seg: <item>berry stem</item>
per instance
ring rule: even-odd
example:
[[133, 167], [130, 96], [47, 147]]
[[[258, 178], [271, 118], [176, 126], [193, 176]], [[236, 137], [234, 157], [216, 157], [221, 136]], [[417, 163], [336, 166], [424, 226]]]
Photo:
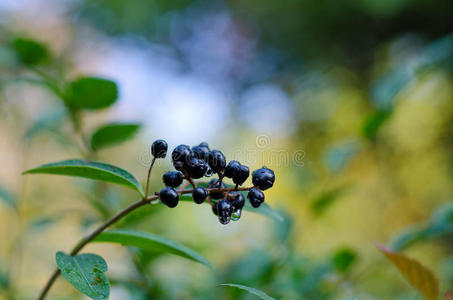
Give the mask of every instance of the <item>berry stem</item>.
[[156, 159], [156, 157], [152, 157], [154, 158], [152, 159], [151, 164], [148, 170], [146, 185], [145, 192], [145, 198], [147, 198], [148, 197], [149, 187], [151, 172]]
[[[70, 253], [71, 256], [78, 254], [87, 244], [93, 240], [100, 234], [109, 227], [114, 224], [127, 215], [136, 209], [142, 206], [149, 204], [156, 204], [155, 200], [159, 199], [159, 195], [154, 195], [152, 196], [147, 196], [135, 202], [119, 212], [101, 225], [95, 230], [90, 234], [81, 240], [75, 246]], [[60, 274], [60, 270], [57, 268], [53, 273], [47, 282], [37, 299], [39, 300], [43, 300], [46, 296], [52, 286]], [[206, 190], [208, 193], [212, 191], [229, 192], [235, 190], [235, 188], [227, 188], [223, 189], [213, 188], [207, 188]], [[184, 187], [176, 192], [180, 194], [192, 194], [194, 191], [194, 189], [186, 189]], [[249, 190], [253, 187], [244, 187], [236, 189], [239, 191]], [[205, 200], [212, 205], [213, 204], [212, 200]], [[154, 160], [154, 158], [150, 168], [151, 170]], [[149, 170], [149, 175], [151, 172]]]
[[191, 185], [192, 185], [193, 189], [196, 189], [197, 187], [196, 183], [194, 182], [192, 178], [188, 177], [186, 177], [186, 178]]

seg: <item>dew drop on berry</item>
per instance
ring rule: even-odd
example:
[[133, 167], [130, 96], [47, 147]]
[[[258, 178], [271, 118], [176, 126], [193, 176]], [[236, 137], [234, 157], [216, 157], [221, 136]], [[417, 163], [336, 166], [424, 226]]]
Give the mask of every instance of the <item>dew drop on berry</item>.
[[238, 209], [234, 211], [231, 216], [231, 220], [236, 221], [238, 221], [240, 219], [242, 211], [241, 209]]

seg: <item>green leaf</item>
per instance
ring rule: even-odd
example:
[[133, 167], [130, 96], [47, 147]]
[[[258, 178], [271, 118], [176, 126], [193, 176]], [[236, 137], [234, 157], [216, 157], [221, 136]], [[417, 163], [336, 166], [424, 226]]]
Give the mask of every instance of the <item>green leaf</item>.
[[356, 260], [357, 256], [356, 252], [350, 249], [346, 248], [342, 248], [342, 249], [337, 250], [334, 254], [332, 258], [332, 262], [335, 269], [340, 272], [346, 272]]
[[94, 133], [91, 138], [91, 146], [93, 150], [97, 150], [117, 144], [123, 142], [132, 137], [137, 133], [140, 128], [141, 124], [113, 123], [102, 126], [97, 129]]
[[56, 257], [56, 263], [62, 274], [65, 279], [76, 288], [83, 293], [93, 299], [108, 299], [109, 296], [110, 286], [109, 282], [104, 272], [106, 272], [108, 267], [105, 261], [101, 256], [94, 254], [84, 254], [73, 256], [69, 256], [62, 252], [57, 252]]
[[140, 184], [134, 176], [127, 171], [123, 169], [109, 164], [97, 162], [87, 161], [76, 159], [68, 160], [52, 163], [42, 165], [36, 168], [25, 171], [23, 174], [49, 174], [73, 176], [109, 182], [125, 186], [135, 190], [140, 193], [141, 197], [145, 195]]
[[254, 288], [242, 285], [229, 283], [224, 283], [226, 284], [220, 284], [220, 286], [227, 286], [236, 288], [244, 290], [254, 295], [255, 295], [264, 300], [276, 300], [275, 298], [271, 297], [262, 291]]
[[273, 219], [280, 222], [284, 222], [284, 218], [281, 214], [266, 203], [262, 203], [258, 208], [253, 208], [247, 199], [244, 208], [244, 210], [259, 214]]
[[34, 40], [26, 38], [16, 38], [11, 44], [12, 48], [16, 51], [18, 57], [24, 64], [29, 65], [36, 65], [45, 62], [49, 57], [49, 52], [46, 46]]
[[70, 83], [67, 93], [67, 103], [69, 107], [80, 109], [102, 109], [111, 106], [118, 99], [118, 89], [116, 83], [110, 80], [94, 77], [82, 77]]
[[344, 185], [343, 187], [335, 188], [331, 190], [322, 193], [314, 199], [310, 206], [311, 211], [312, 211], [316, 218], [320, 216], [332, 205], [342, 196], [345, 190], [345, 189]]
[[13, 208], [16, 208], [16, 198], [14, 194], [1, 185], [0, 186], [0, 200], [1, 200], [9, 206]]
[[453, 204], [449, 202], [437, 208], [433, 214], [429, 223], [424, 225], [417, 225], [406, 229], [402, 232], [397, 234], [392, 240], [391, 244], [391, 248], [396, 251], [399, 251], [412, 245], [418, 242], [425, 241], [449, 235], [453, 233]]
[[363, 133], [363, 136], [369, 140], [375, 140], [377, 136], [379, 131], [392, 114], [392, 110], [379, 110], [373, 113], [365, 119], [362, 129]]
[[93, 242], [106, 242], [117, 243], [126, 246], [133, 246], [147, 250], [163, 252], [174, 254], [182, 257], [187, 258], [205, 265], [209, 267], [212, 267], [210, 263], [201, 255], [189, 248], [183, 245], [162, 237], [153, 234], [126, 230], [112, 230], [103, 233], [96, 237]]

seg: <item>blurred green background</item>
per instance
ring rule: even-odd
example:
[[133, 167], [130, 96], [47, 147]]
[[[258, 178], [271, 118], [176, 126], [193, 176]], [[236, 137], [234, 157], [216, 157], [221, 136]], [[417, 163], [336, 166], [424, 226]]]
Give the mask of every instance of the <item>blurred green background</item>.
[[[96, 159], [130, 169], [143, 183], [150, 160], [149, 145], [157, 138], [167, 139], [171, 149], [181, 143], [192, 145], [205, 141], [224, 152], [228, 160], [236, 158], [253, 169], [266, 165], [276, 171], [275, 187], [266, 192], [266, 202], [286, 216], [283, 221], [245, 212], [241, 220], [223, 227], [208, 207], [185, 202], [173, 210], [160, 206], [142, 209], [118, 226], [155, 233], [182, 243], [202, 253], [215, 265], [213, 270], [182, 258], [101, 244], [90, 245], [83, 251], [101, 254], [110, 265], [107, 274], [113, 285], [110, 299], [255, 299], [253, 295], [216, 285], [227, 281], [256, 287], [278, 299], [343, 299], [356, 296], [360, 299], [422, 299], [375, 247], [380, 242], [419, 260], [436, 274], [443, 290], [453, 286], [453, 76], [453, 2], [449, 0], [345, 0], [339, 1], [287, 0], [274, 1], [84, 0], [0, 0], [0, 253], [0, 299], [29, 299], [35, 297], [55, 266], [54, 253], [60, 250], [67, 251], [83, 236], [108, 217], [137, 199], [133, 193], [118, 187], [71, 178], [48, 176], [22, 177], [21, 172], [40, 164], [82, 156], [76, 145], [81, 143], [59, 98], [42, 84], [43, 74], [60, 83], [88, 74], [113, 79], [119, 86], [119, 99], [112, 108], [90, 111], [83, 115], [82, 129], [87, 135], [108, 121], [139, 122], [143, 126], [131, 141], [98, 152]], [[52, 299], [86, 299], [60, 277], [50, 295]], [[152, 191], [161, 189], [161, 174], [173, 166], [166, 159], [153, 172]], [[31, 52], [20, 52], [20, 40], [33, 39], [46, 46]]]

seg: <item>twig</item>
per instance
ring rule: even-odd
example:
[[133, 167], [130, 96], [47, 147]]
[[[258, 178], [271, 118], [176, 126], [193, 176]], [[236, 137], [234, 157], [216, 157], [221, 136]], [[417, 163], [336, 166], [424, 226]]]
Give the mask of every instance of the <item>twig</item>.
[[[148, 196], [134, 203], [127, 207], [111, 218], [105, 222], [89, 235], [81, 240], [73, 249], [70, 253], [71, 256], [78, 254], [88, 243], [92, 241], [100, 234], [106, 229], [118, 221], [131, 212], [138, 208], [147, 204], [153, 204], [153, 201], [158, 199], [157, 194], [152, 196]], [[39, 300], [43, 300], [52, 286], [55, 281], [58, 277], [61, 271], [57, 268], [47, 282], [45, 286], [37, 299]], [[183, 194], [190, 194], [194, 192], [194, 189], [188, 189], [186, 190], [179, 190], [178, 193]], [[220, 189], [220, 193], [221, 192], [228, 192], [236, 189], [232, 188]], [[218, 188], [210, 188], [206, 189], [208, 193], [214, 191], [218, 192], [219, 190]], [[248, 190], [253, 187], [244, 187], [236, 190]], [[212, 204], [212, 200], [210, 203]]]
[[145, 192], [145, 198], [148, 197], [149, 187], [151, 172], [156, 159], [156, 157], [153, 157], [152, 162], [151, 160], [151, 164], [148, 170], [146, 185]]

